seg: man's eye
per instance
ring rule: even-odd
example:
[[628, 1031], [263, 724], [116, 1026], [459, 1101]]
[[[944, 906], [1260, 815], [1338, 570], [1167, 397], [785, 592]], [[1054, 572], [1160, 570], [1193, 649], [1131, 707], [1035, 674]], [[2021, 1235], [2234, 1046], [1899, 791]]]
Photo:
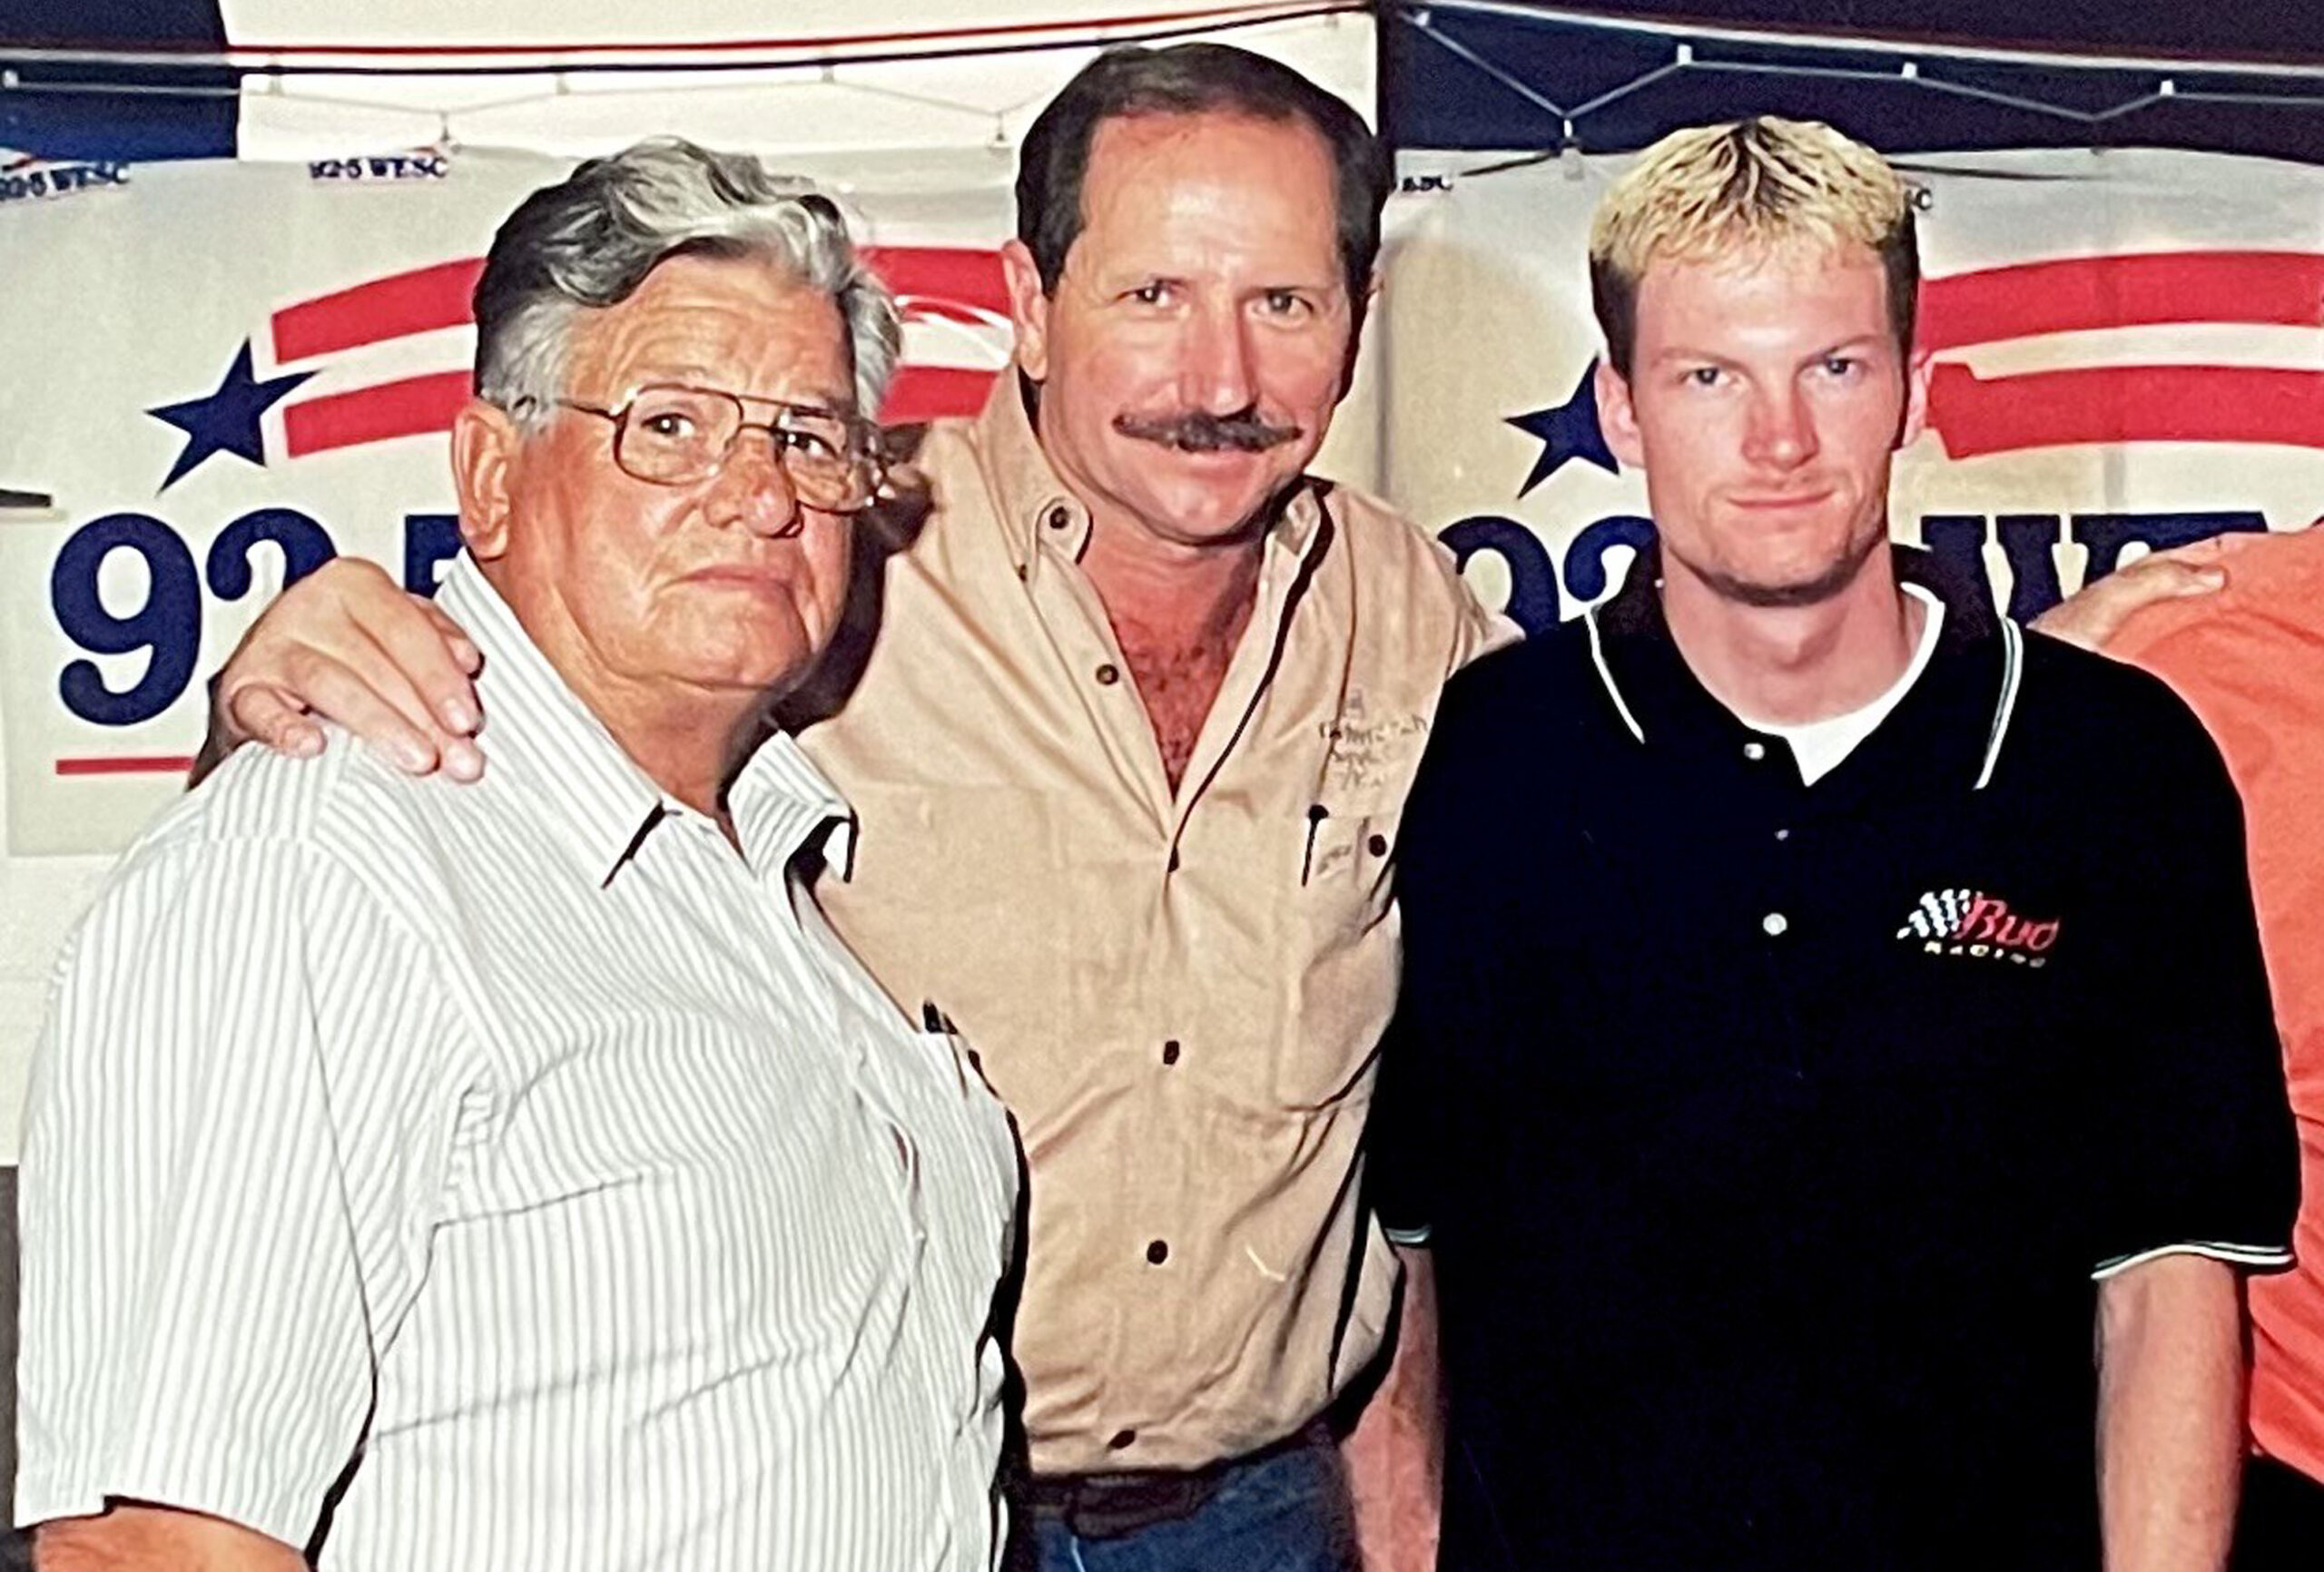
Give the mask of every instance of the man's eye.
[[1171, 285], [1163, 281], [1151, 281], [1129, 291], [1129, 298], [1138, 303], [1151, 306], [1165, 303], [1171, 296]]
[[695, 425], [689, 417], [678, 412], [656, 412], [644, 417], [635, 424], [649, 436], [660, 440], [675, 442], [688, 440], [695, 435]]
[[773, 429], [774, 437], [779, 447], [819, 461], [837, 461], [841, 456], [840, 446], [828, 436], [812, 430], [793, 427], [778, 427]]
[[1685, 378], [1689, 385], [1706, 388], [1717, 387], [1723, 381], [1724, 376], [1720, 368], [1710, 366], [1690, 368], [1685, 374]]
[[1264, 309], [1270, 315], [1287, 318], [1301, 316], [1309, 313], [1310, 308], [1307, 299], [1295, 291], [1286, 290], [1268, 290], [1262, 299]]
[[1853, 375], [1860, 368], [1862, 362], [1855, 357], [1840, 355], [1824, 357], [1821, 367], [1827, 376], [1841, 378]]

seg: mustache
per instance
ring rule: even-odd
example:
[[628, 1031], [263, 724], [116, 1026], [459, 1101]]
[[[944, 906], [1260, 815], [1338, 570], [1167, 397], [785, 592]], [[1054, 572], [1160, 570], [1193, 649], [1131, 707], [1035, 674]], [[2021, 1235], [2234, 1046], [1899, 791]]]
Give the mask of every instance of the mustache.
[[1239, 451], [1258, 453], [1296, 439], [1302, 433], [1297, 425], [1275, 425], [1248, 409], [1222, 417], [1197, 410], [1155, 416], [1123, 414], [1114, 419], [1113, 427], [1120, 435], [1190, 452]]

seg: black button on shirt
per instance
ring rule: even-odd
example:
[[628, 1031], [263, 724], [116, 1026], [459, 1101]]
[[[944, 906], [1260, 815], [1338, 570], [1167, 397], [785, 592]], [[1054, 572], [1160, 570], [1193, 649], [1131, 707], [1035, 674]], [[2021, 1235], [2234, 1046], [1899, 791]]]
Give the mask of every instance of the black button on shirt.
[[[1370, 1165], [1376, 1207], [1391, 1230], [1427, 1231], [1435, 1257], [1452, 1427], [1444, 1567], [2096, 1567], [2093, 1272], [2142, 1252], [2191, 1243], [2284, 1250], [2297, 1194], [2296, 1157], [2245, 874], [2239, 808], [2215, 750], [2180, 702], [2143, 673], [2002, 627], [1976, 591], [1948, 585], [1937, 651], [1876, 732], [1813, 786], [1694, 682], [1662, 622], [1649, 560], [1598, 617], [1604, 676], [1579, 624], [1479, 662], [1449, 688], [1401, 833], [1405, 980], [1374, 1103]], [[1900, 551], [1905, 571], [1929, 579], [1937, 565]]]

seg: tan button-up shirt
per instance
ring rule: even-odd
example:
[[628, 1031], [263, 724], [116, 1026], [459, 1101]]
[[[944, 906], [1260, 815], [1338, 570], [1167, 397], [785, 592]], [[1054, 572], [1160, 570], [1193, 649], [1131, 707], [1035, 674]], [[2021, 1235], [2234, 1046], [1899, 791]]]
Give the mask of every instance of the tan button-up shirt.
[[1359, 1204], [1360, 1143], [1396, 978], [1399, 927], [1389, 894], [1400, 811], [1445, 678], [1500, 635], [1438, 544], [1374, 500], [1315, 483], [1297, 495], [1266, 540], [1256, 607], [1175, 798], [1151, 727], [1098, 598], [1078, 566], [1090, 520], [1042, 457], [1009, 375], [979, 418], [935, 427], [921, 456], [936, 506], [914, 544], [887, 565], [881, 630], [846, 707], [802, 738], [859, 816], [852, 866], [824, 877], [817, 892], [838, 929], [908, 1010], [932, 1005], [957, 1025], [1017, 1119], [1030, 1169], [1027, 1282], [1014, 1332], [1034, 1467], [1043, 1474], [1196, 1466], [1251, 1451], [1312, 1420], [1377, 1351], [1395, 1282], [1393, 1254]]

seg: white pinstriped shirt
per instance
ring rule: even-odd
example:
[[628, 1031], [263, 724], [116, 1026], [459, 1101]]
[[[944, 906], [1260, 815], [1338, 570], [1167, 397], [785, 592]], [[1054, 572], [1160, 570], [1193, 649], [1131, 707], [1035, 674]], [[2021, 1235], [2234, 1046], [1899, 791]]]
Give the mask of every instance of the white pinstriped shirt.
[[763, 748], [730, 794], [742, 856], [708, 820], [665, 799], [564, 684], [469, 562], [448, 575], [442, 602], [483, 649], [493, 766], [480, 785], [456, 791], [405, 779], [342, 739], [311, 762], [249, 749], [145, 833], [66, 948], [35, 1061], [24, 1156], [19, 1522], [94, 1512], [116, 1497], [197, 1509], [319, 1551], [322, 1568], [795, 1572], [982, 1572], [994, 1559], [1000, 1360], [990, 1312], [1008, 1248], [1018, 1162], [1005, 1115], [951, 1038], [915, 1031], [829, 933], [789, 865], [845, 809], [787, 737]]

